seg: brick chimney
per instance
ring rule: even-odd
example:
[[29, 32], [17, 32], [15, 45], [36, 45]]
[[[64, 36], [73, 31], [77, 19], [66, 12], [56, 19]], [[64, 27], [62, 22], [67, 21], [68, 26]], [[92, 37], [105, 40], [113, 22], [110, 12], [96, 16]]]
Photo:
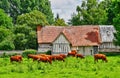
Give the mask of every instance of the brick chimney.
[[37, 31], [40, 31], [41, 30], [43, 26], [38, 25], [37, 27]]

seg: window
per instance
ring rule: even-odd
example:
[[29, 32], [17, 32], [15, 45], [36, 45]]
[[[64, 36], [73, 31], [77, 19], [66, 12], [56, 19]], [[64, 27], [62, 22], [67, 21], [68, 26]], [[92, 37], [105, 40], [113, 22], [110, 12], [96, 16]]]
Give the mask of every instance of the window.
[[110, 31], [106, 31], [108, 37], [109, 35], [110, 37]]

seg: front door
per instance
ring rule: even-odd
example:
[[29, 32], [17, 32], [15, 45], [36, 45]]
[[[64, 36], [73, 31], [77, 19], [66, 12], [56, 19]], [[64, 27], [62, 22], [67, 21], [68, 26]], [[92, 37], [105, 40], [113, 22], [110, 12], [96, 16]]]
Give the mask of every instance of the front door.
[[99, 53], [98, 52], [98, 46], [95, 46], [93, 47], [94, 53], [95, 54]]

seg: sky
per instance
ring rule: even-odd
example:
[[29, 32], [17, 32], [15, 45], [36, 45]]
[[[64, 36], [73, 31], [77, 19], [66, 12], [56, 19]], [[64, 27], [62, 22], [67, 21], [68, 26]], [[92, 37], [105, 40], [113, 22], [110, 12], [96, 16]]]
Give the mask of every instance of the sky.
[[53, 11], [55, 18], [57, 13], [58, 13], [60, 18], [63, 18], [67, 23], [68, 21], [71, 17], [72, 14], [76, 12], [76, 7], [78, 4], [79, 6], [82, 1], [83, 0], [81, 0], [49, 0], [51, 1], [51, 5], [52, 11], [52, 13]]

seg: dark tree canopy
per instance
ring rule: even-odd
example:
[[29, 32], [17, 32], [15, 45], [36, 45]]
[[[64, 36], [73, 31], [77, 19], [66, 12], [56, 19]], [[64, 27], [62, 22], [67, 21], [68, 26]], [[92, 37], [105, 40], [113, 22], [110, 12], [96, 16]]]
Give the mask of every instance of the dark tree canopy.
[[15, 24], [18, 15], [25, 14], [23, 13], [28, 13], [34, 10], [38, 10], [45, 14], [47, 17], [46, 17], [48, 22], [51, 24], [54, 22], [53, 18], [53, 14], [51, 9], [51, 5], [49, 0], [0, 0], [0, 8], [4, 9], [7, 14], [9, 14], [13, 19]]
[[11, 30], [6, 28], [2, 26], [0, 28], [0, 50], [11, 50], [15, 49], [15, 47], [13, 43], [14, 39], [14, 35]]
[[120, 0], [114, 0], [112, 3], [111, 9], [112, 9], [114, 15], [113, 22], [113, 26], [114, 24], [116, 31], [115, 36], [116, 40], [115, 38], [115, 44], [120, 46]]
[[12, 19], [3, 11], [5, 10], [0, 9], [0, 26], [3, 26], [7, 28], [12, 28], [13, 24], [12, 23]]
[[54, 25], [57, 26], [67, 26], [67, 25], [64, 20], [65, 19], [60, 18], [58, 13], [56, 16]]
[[22, 15], [18, 16], [17, 20], [17, 24], [22, 25], [26, 24], [27, 25], [31, 27], [36, 30], [36, 26], [39, 25], [44, 25], [42, 26], [47, 25], [48, 25], [48, 22], [45, 15], [39, 11], [35, 10], [33, 11], [29, 12], [31, 13], [26, 13]]
[[37, 47], [37, 40], [36, 42], [37, 38], [36, 35], [36, 31], [35, 31], [30, 27], [26, 25], [18, 25], [16, 26], [15, 26], [14, 30], [15, 38], [14, 42], [15, 48], [16, 50], [20, 50], [31, 49], [36, 49]]

